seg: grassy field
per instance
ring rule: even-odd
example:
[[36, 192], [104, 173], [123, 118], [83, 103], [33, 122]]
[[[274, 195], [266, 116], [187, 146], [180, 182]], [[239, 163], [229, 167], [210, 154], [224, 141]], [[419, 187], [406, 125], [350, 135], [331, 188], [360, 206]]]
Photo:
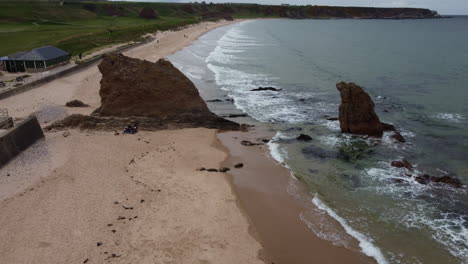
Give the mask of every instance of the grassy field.
[[137, 39], [146, 33], [175, 28], [199, 22], [201, 17], [187, 14], [176, 14], [164, 4], [155, 8], [160, 15], [159, 19], [146, 19], [138, 16], [140, 10], [146, 4], [124, 3], [112, 3], [112, 6], [118, 6], [117, 12], [122, 16], [111, 16], [115, 9], [106, 10], [103, 3], [92, 3], [88, 7], [97, 6], [96, 10], [88, 10], [84, 8], [87, 3], [73, 3], [60, 6], [55, 3], [24, 3], [18, 2], [12, 3], [0, 2], [0, 57], [19, 51], [26, 51], [36, 47], [48, 45], [54, 45], [67, 51], [74, 55], [94, 49], [98, 47]]

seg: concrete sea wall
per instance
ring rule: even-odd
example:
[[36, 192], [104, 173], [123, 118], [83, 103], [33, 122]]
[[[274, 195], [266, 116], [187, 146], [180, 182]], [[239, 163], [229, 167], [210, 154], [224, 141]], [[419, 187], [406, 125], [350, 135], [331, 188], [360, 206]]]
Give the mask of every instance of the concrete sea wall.
[[16, 126], [0, 134], [0, 167], [2, 167], [19, 154], [33, 144], [38, 140], [44, 137], [44, 134], [40, 125], [36, 117], [34, 116], [30, 116], [25, 120], [21, 122]]

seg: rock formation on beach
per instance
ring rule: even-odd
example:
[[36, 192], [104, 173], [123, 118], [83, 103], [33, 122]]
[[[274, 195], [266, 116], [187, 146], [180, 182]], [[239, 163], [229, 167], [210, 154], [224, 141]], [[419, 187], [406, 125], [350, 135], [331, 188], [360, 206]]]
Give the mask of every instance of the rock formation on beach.
[[86, 104], [79, 100], [72, 100], [68, 102], [67, 102], [65, 106], [68, 107], [88, 107], [90, 106]]
[[339, 119], [342, 132], [363, 135], [378, 137], [382, 137], [385, 128], [391, 126], [381, 123], [374, 110], [375, 105], [369, 95], [359, 86], [353, 83], [349, 83], [341, 82], [336, 85], [337, 89], [340, 91], [341, 101], [339, 108]]
[[130, 123], [139, 123], [141, 129], [159, 129], [171, 127], [202, 127], [224, 129], [239, 129], [239, 124], [220, 117], [209, 111], [208, 107], [199, 94], [197, 89], [191, 81], [168, 61], [161, 59], [156, 63], [127, 57], [121, 54], [105, 55], [98, 67], [102, 75], [100, 93], [101, 99], [101, 106], [94, 111], [91, 116], [74, 115], [52, 124], [49, 128], [77, 127], [84, 128], [120, 129]]

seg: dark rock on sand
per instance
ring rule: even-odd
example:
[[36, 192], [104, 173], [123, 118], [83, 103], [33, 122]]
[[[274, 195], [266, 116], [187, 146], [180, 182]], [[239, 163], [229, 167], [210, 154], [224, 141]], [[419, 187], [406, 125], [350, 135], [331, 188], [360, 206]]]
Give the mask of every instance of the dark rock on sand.
[[359, 86], [353, 83], [349, 83], [341, 82], [336, 85], [337, 89], [340, 91], [341, 101], [339, 108], [339, 119], [342, 132], [370, 136], [379, 137], [383, 136], [384, 126], [380, 121], [374, 110], [375, 105], [369, 95]]
[[300, 141], [304, 141], [308, 142], [306, 141], [311, 141], [312, 139], [313, 138], [308, 135], [304, 134], [300, 134], [296, 139]]
[[250, 90], [253, 91], [273, 91], [277, 92], [283, 90], [281, 89], [280, 89], [272, 87], [260, 87], [258, 88]]
[[206, 102], [223, 102], [223, 100], [219, 99], [215, 99], [211, 100], [207, 100]]
[[68, 102], [67, 102], [65, 106], [70, 107], [89, 107], [89, 105], [82, 102], [83, 101], [77, 100], [73, 100]]
[[51, 129], [59, 129], [65, 127], [75, 127], [83, 129], [121, 129], [131, 123], [138, 123], [140, 129], [151, 130], [172, 128], [201, 127], [234, 130], [240, 129], [240, 125], [220, 117], [209, 111], [208, 107], [199, 94], [197, 89], [191, 81], [168, 61], [163, 59], [155, 63], [127, 57], [121, 54], [104, 55], [98, 67], [102, 74], [100, 94], [101, 98], [101, 106], [93, 112], [92, 116], [73, 115], [55, 123], [46, 128]]
[[326, 120], [331, 121], [337, 121], [340, 119], [336, 117], [327, 117]]
[[254, 143], [250, 141], [244, 140], [239, 144], [246, 146], [251, 146], [262, 145], [262, 143]]
[[206, 169], [206, 171], [211, 172], [218, 172], [218, 169], [210, 168], [208, 169]]
[[240, 168], [244, 167], [244, 164], [242, 163], [238, 163], [234, 165], [234, 168]]
[[412, 171], [413, 167], [412, 166], [407, 160], [403, 159], [402, 161], [393, 161], [391, 162], [391, 166], [399, 168], [405, 168], [409, 170], [410, 171]]
[[219, 173], [220, 172], [224, 173], [230, 171], [230, 169], [226, 167], [222, 167], [224, 168], [219, 169]]
[[229, 115], [224, 115], [221, 117], [230, 118], [235, 118], [242, 117], [246, 117], [249, 115], [245, 114], [227, 114]]

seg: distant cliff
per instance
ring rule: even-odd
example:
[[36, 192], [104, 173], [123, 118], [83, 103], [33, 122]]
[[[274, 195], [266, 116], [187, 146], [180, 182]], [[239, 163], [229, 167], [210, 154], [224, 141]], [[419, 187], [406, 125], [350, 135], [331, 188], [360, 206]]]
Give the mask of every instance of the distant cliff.
[[201, 14], [204, 19], [217, 18], [223, 18], [228, 16], [237, 17], [247, 16], [250, 17], [282, 17], [298, 19], [309, 19], [313, 18], [318, 19], [341, 18], [368, 19], [417, 19], [438, 18], [442, 17], [436, 11], [420, 8], [383, 8], [361, 7], [320, 6], [315, 6], [269, 5], [247, 4], [215, 4], [190, 3], [186, 4], [181, 4], [181, 9], [186, 12], [192, 14]]
[[279, 16], [291, 18], [344, 18], [367, 19], [417, 19], [438, 18], [442, 17], [437, 12], [428, 9], [416, 8], [382, 8], [360, 7], [345, 7], [323, 6], [307, 6], [303, 7], [291, 7], [286, 10], [279, 10]]

